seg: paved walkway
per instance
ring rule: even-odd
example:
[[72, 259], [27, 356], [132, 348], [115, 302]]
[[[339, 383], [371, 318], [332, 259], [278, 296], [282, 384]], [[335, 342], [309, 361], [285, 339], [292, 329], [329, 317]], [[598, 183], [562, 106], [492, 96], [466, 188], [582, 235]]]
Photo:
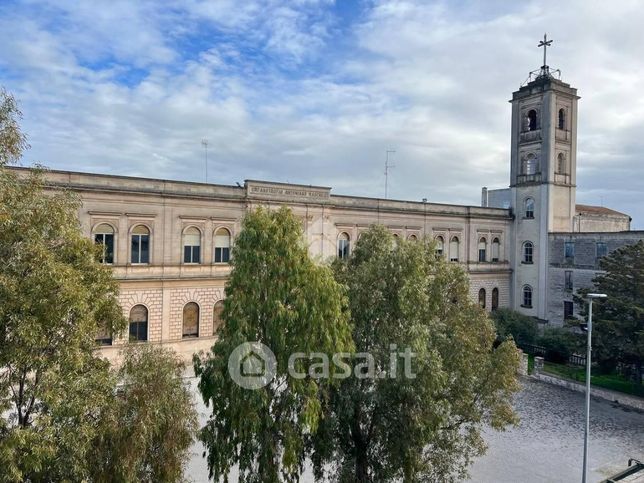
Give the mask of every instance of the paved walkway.
[[[471, 470], [472, 481], [483, 482], [581, 482], [585, 403], [584, 394], [533, 380], [526, 380], [522, 391], [517, 395], [515, 406], [521, 419], [519, 426], [502, 433], [486, 431], [486, 440], [489, 446], [487, 454], [475, 462]], [[589, 444], [589, 482], [598, 482], [625, 468], [630, 457], [644, 461], [644, 414], [624, 409], [604, 400], [591, 399], [591, 430]]]

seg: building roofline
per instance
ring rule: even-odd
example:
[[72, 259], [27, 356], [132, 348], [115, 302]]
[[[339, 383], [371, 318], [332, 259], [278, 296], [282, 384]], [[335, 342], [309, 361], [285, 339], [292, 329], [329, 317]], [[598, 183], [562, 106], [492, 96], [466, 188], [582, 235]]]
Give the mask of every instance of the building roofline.
[[628, 234], [644, 236], [644, 230], [623, 230], [621, 231], [602, 231], [576, 232], [549, 232], [549, 235], [563, 235], [567, 236], [576, 235], [612, 235], [624, 235]]
[[[214, 183], [210, 183], [171, 179], [155, 178], [142, 176], [122, 175], [100, 173], [85, 171], [78, 171], [54, 169], [43, 166], [42, 169], [45, 173], [53, 173], [65, 175], [70, 175], [93, 176], [112, 179], [120, 179], [144, 181], [177, 183], [186, 185], [209, 186], [241, 189], [235, 185], [231, 185]], [[4, 166], [9, 169], [20, 171], [30, 171], [38, 169], [38, 166]]]
[[[145, 177], [108, 174], [54, 169], [44, 167], [44, 172], [60, 177], [94, 177], [104, 180], [115, 180], [113, 187], [99, 183], [95, 185], [81, 180], [75, 182], [70, 179], [67, 183], [64, 179], [52, 180], [52, 186], [64, 186], [74, 189], [93, 191], [120, 191], [144, 195], [150, 194], [170, 196], [206, 198], [218, 197], [233, 199], [264, 200], [261, 197], [257, 198], [247, 191], [248, 183], [255, 183], [295, 188], [307, 188], [331, 190], [331, 188], [312, 185], [297, 184], [247, 179], [244, 186], [187, 181]], [[454, 212], [441, 214], [449, 216], [488, 216], [511, 219], [512, 215], [510, 209], [443, 203], [426, 202], [413, 200], [404, 200], [337, 194], [329, 194], [328, 201], [308, 200], [291, 200], [295, 203], [314, 204], [322, 204], [339, 205], [345, 208], [358, 210], [369, 209], [375, 209], [383, 211], [405, 211], [405, 206], [417, 212], [425, 211], [428, 215], [435, 214], [437, 210], [452, 208]], [[203, 188], [198, 192], [175, 192], [171, 190], [171, 185]], [[131, 184], [140, 181], [153, 183], [159, 185], [156, 189], [144, 189]], [[26, 173], [37, 167], [7, 166], [8, 169]], [[267, 202], [289, 203], [287, 199], [266, 198]], [[129, 181], [130, 186], [118, 186], [117, 180]], [[354, 200], [364, 204], [349, 205], [344, 202]], [[223, 190], [218, 193], [211, 190]]]

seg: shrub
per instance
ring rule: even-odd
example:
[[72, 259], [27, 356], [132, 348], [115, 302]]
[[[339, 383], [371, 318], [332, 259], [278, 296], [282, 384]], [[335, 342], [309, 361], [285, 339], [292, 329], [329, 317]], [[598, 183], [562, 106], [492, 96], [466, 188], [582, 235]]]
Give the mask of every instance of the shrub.
[[511, 336], [519, 346], [526, 344], [534, 345], [537, 341], [539, 333], [537, 322], [533, 317], [527, 316], [511, 309], [499, 309], [492, 313], [492, 318], [496, 327], [498, 340], [504, 340]]
[[570, 356], [580, 348], [581, 342], [581, 336], [566, 328], [560, 328], [555, 327], [544, 330], [542, 335], [538, 338], [537, 343], [545, 348], [545, 360], [556, 363], [567, 363]]

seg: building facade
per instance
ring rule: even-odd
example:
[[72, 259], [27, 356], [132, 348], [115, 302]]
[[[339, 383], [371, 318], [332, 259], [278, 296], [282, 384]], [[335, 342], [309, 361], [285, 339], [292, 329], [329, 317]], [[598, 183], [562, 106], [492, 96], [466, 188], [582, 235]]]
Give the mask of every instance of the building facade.
[[[546, 65], [536, 78], [512, 94], [510, 187], [502, 190], [483, 190], [481, 207], [334, 195], [330, 188], [247, 180], [243, 187], [58, 171], [47, 172], [48, 182], [52, 189], [68, 188], [78, 193], [83, 201], [79, 215], [83, 231], [103, 247], [103, 262], [110, 265], [121, 286], [120, 303], [131, 324], [128, 333], [112, 337], [109, 333], [99, 335], [105, 356], [114, 357], [120, 346], [130, 340], [168, 345], [188, 359], [194, 352], [211, 347], [221, 320], [222, 302], [235, 242], [244, 215], [256, 206], [289, 206], [301, 221], [310, 255], [321, 262], [348, 255], [363, 230], [374, 224], [384, 225], [397, 237], [413, 240], [431, 238], [447, 261], [461, 264], [471, 278], [471, 297], [487, 310], [508, 306], [546, 322], [560, 324], [568, 314], [572, 290], [589, 284], [598, 268], [597, 257], [621, 245], [642, 239], [643, 232], [629, 232], [630, 217], [598, 207], [575, 205], [578, 92], [567, 84], [554, 78]], [[572, 263], [564, 254], [572, 239], [577, 247]], [[586, 245], [602, 249], [588, 255]]]
[[[547, 320], [553, 323], [561, 324], [568, 319], [573, 319], [578, 316], [579, 308], [574, 302], [573, 297], [579, 289], [591, 289], [593, 285], [593, 280], [600, 272], [600, 261], [602, 257], [619, 248], [636, 243], [644, 238], [644, 231], [626, 231], [610, 232], [605, 230], [601, 232], [593, 232], [553, 233], [549, 234], [549, 254], [547, 309]], [[606, 222], [610, 226], [611, 220]]]

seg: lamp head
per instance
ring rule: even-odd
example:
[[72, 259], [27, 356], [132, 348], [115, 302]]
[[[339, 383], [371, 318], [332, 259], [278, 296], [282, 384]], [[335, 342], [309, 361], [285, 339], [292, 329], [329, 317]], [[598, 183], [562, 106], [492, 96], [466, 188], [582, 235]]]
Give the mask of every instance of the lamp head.
[[586, 295], [586, 298], [591, 299], [597, 299], [606, 298], [607, 296], [606, 294], [598, 293], [590, 293]]

